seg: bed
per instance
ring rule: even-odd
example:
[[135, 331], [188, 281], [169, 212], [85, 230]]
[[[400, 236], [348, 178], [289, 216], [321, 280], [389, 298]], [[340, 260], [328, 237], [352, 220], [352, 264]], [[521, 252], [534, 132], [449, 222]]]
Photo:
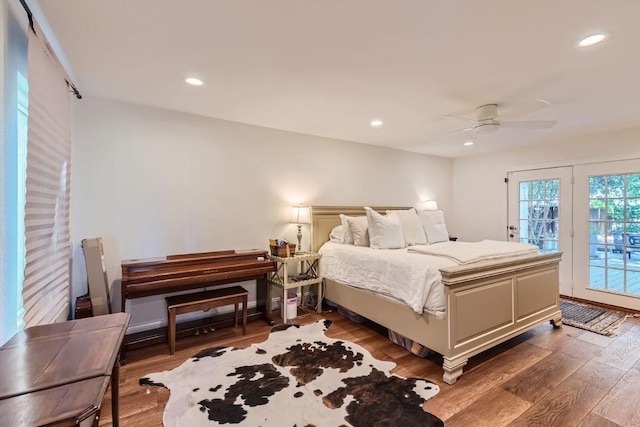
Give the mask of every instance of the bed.
[[[443, 382], [452, 385], [461, 376], [469, 358], [496, 345], [549, 321], [556, 327], [561, 327], [561, 316], [559, 298], [559, 265], [561, 253], [525, 255], [440, 268], [446, 307], [442, 317], [426, 313], [419, 314], [407, 305], [373, 293], [325, 278], [325, 298], [348, 310], [356, 313], [436, 352], [443, 356]], [[365, 216], [364, 207], [344, 206], [312, 206], [311, 210], [312, 222], [312, 250], [316, 253], [327, 240], [332, 230], [341, 224], [340, 214], [352, 216]], [[376, 212], [383, 213], [389, 210], [410, 209], [406, 207], [372, 207]]]

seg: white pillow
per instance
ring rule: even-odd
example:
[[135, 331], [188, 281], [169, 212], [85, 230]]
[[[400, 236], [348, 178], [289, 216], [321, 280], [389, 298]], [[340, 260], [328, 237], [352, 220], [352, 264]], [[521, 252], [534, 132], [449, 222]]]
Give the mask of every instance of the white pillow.
[[341, 214], [340, 215], [343, 225], [346, 224], [349, 231], [345, 233], [345, 243], [360, 246], [369, 246], [369, 239], [367, 221], [366, 216], [356, 217], [351, 217]]
[[430, 244], [441, 242], [449, 240], [449, 236], [444, 219], [444, 215], [442, 210], [430, 210], [426, 211], [418, 211], [418, 215], [421, 220], [429, 245]]
[[341, 244], [345, 243], [345, 236], [344, 227], [341, 225], [333, 228], [330, 234], [329, 239], [331, 242], [337, 243], [341, 243]]
[[405, 243], [409, 246], [414, 245], [424, 245], [427, 243], [426, 236], [422, 223], [415, 208], [413, 208], [406, 210], [387, 210], [387, 216], [392, 212], [396, 212], [401, 221]]
[[403, 235], [402, 224], [399, 216], [394, 212], [384, 216], [375, 211], [369, 207], [365, 207], [366, 216], [369, 230], [370, 247], [377, 249], [390, 249], [405, 248], [405, 243]]
[[340, 214], [339, 217], [340, 217], [343, 230], [343, 241], [345, 244], [349, 244], [353, 245], [354, 241], [353, 240], [353, 235], [351, 232], [349, 225], [347, 221], [347, 216], [343, 214]]

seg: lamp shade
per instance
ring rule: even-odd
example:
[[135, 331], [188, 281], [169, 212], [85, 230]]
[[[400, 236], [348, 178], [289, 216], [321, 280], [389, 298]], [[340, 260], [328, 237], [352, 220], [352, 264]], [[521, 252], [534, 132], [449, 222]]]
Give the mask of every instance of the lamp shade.
[[306, 224], [311, 222], [310, 213], [310, 208], [307, 206], [293, 206], [292, 208], [290, 220], [291, 223], [302, 224]]
[[427, 200], [423, 202], [423, 206], [424, 210], [437, 210], [438, 208], [438, 206], [437, 201], [433, 200]]

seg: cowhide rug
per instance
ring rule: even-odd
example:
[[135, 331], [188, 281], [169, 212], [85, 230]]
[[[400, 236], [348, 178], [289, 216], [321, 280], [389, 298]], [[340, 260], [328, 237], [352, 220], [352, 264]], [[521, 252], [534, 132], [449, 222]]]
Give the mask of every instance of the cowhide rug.
[[439, 393], [439, 386], [427, 380], [416, 378], [403, 378], [389, 373], [396, 363], [376, 360], [362, 347], [352, 342], [328, 338], [324, 333], [332, 323], [327, 319], [308, 325], [284, 325], [273, 328], [266, 341], [246, 348], [218, 347], [203, 350], [173, 370], [151, 374], [139, 380], [141, 385], [165, 387], [172, 391], [163, 416], [164, 426], [213, 426], [231, 424], [246, 426], [379, 426], [444, 426], [440, 419], [422, 409], [423, 402]]

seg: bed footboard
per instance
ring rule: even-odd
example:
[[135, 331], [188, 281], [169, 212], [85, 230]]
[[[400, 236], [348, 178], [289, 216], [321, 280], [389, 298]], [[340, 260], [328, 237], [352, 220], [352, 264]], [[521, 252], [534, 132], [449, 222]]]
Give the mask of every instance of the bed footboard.
[[444, 354], [444, 381], [452, 385], [461, 374], [468, 358], [550, 320], [556, 326], [561, 325], [561, 315], [559, 302], [559, 268], [560, 252], [530, 257], [517, 257], [501, 263], [479, 263], [471, 267], [457, 267], [441, 270], [446, 290], [447, 300], [447, 350]]
[[478, 264], [473, 266], [457, 267], [441, 270], [447, 298], [447, 311], [445, 319], [439, 319], [427, 314], [418, 314], [405, 305], [376, 295], [370, 292], [355, 288], [330, 280], [326, 280], [326, 298], [427, 347], [443, 356], [443, 381], [448, 384], [454, 384], [462, 373], [469, 358], [496, 345], [548, 321], [559, 327], [561, 323], [558, 276], [560, 253], [513, 258], [508, 261]]

